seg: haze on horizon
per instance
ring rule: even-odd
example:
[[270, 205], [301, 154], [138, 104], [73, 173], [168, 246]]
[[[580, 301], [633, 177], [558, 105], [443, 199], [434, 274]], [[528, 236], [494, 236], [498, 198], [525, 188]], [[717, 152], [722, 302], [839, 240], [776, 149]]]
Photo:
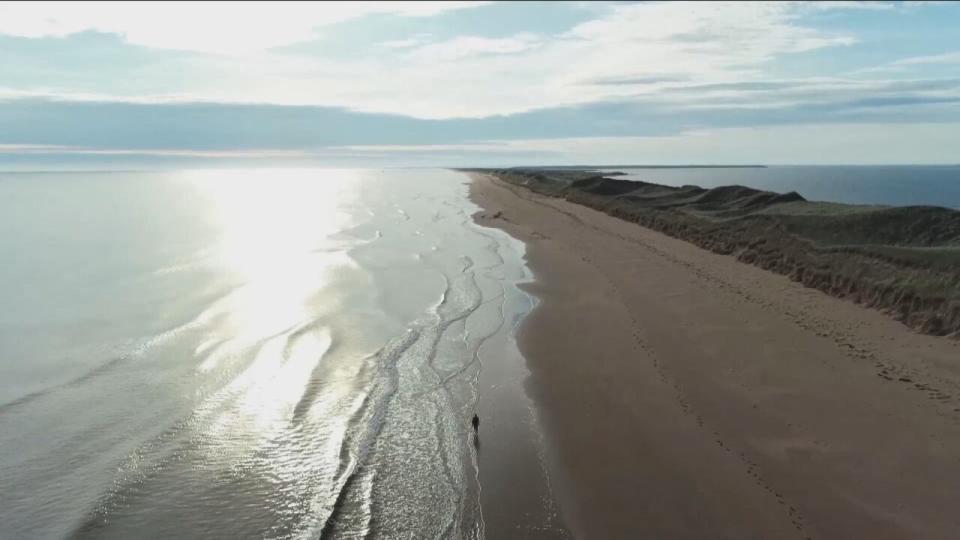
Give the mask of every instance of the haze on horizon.
[[956, 39], [960, 5], [934, 2], [694, 3], [389, 2], [385, 3], [0, 3], [0, 169], [116, 165], [476, 165], [653, 163], [874, 164], [956, 164], [956, 142], [960, 137], [960, 46]]

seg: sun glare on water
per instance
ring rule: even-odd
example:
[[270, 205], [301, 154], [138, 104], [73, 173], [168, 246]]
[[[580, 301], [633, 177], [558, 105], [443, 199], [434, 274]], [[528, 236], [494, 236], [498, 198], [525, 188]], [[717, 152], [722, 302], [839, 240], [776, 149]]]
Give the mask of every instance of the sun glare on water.
[[[311, 377], [311, 372], [331, 345], [331, 334], [322, 317], [336, 306], [317, 307], [317, 298], [328, 298], [337, 270], [354, 265], [336, 234], [353, 224], [347, 208], [357, 195], [361, 171], [281, 169], [271, 170], [184, 171], [182, 178], [208, 202], [210, 223], [219, 233], [219, 239], [207, 255], [210, 265], [222, 270], [235, 281], [229, 293], [210, 306], [202, 317], [211, 329], [197, 369], [208, 373], [236, 354], [252, 355], [252, 362], [209, 402], [214, 417], [205, 434], [212, 440], [231, 440], [235, 451], [254, 445], [265, 444], [287, 422]], [[223, 401], [233, 402], [233, 407], [221, 408]]]
[[229, 312], [230, 324], [238, 335], [266, 337], [284, 331], [310, 317], [306, 306], [311, 294], [323, 286], [324, 278], [338, 266], [351, 263], [338, 249], [333, 235], [350, 225], [350, 216], [341, 209], [354, 195], [360, 172], [346, 170], [276, 169], [272, 170], [225, 170], [184, 172], [185, 177], [210, 202], [210, 218], [223, 234], [213, 257], [239, 279], [241, 285], [224, 300], [229, 306], [217, 306]]

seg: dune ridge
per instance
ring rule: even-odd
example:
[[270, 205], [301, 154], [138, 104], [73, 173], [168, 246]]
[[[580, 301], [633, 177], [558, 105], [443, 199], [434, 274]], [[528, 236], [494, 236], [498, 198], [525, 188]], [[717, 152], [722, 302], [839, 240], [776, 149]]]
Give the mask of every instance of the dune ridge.
[[739, 260], [781, 274], [809, 287], [883, 311], [921, 333], [960, 337], [960, 211], [932, 206], [887, 207], [850, 205], [808, 201], [795, 191], [783, 194], [734, 185], [707, 189], [690, 185], [678, 187], [614, 178], [615, 173], [601, 174], [588, 170], [513, 169], [474, 170], [490, 174], [510, 184], [590, 207], [718, 253], [734, 256]]

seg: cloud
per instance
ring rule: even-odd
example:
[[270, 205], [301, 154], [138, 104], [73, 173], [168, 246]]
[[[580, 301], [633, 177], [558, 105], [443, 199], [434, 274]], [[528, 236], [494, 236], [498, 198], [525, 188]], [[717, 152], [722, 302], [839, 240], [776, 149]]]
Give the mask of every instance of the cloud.
[[822, 78], [768, 80], [727, 83], [675, 85], [664, 88], [664, 93], [671, 97], [660, 100], [672, 99], [678, 108], [721, 109], [734, 107], [744, 109], [759, 109], [763, 108], [820, 110], [829, 107], [835, 110], [853, 109], [855, 105], [866, 106], [881, 106], [888, 102], [895, 101], [900, 104], [918, 104], [951, 102], [960, 96], [960, 78], [888, 80], [870, 80], [820, 77]]
[[584, 82], [584, 84], [622, 86], [637, 86], [654, 85], [666, 83], [674, 83], [688, 81], [690, 77], [665, 74], [659, 75], [628, 77], [620, 78], [616, 77], [608, 78], [600, 78]]
[[[425, 37], [412, 26], [401, 40], [370, 41], [367, 51], [359, 47], [346, 56], [311, 54], [276, 47], [314, 37], [318, 28], [371, 13], [386, 12], [406, 16], [434, 14], [468, 4], [340, 4], [243, 4], [228, 16], [214, 4], [162, 6], [132, 4], [106, 8], [97, 4], [51, 9], [50, 4], [13, 4], [0, 13], [0, 31], [20, 35], [63, 35], [83, 29], [122, 33], [129, 42], [147, 46], [238, 53], [228, 56], [194, 54], [184, 59], [154, 58], [136, 66], [136, 73], [117, 72], [114, 84], [106, 84], [102, 71], [114, 68], [82, 69], [61, 65], [45, 79], [70, 82], [66, 88], [49, 85], [28, 89], [45, 95], [70, 94], [96, 87], [110, 99], [143, 99], [145, 95], [180, 96], [185, 100], [331, 106], [366, 112], [390, 113], [429, 119], [490, 117], [547, 108], [567, 107], [630, 97], [643, 85], [647, 93], [657, 93], [662, 83], [682, 80], [700, 84], [750, 81], [781, 56], [854, 43], [853, 35], [808, 27], [802, 18], [814, 8], [793, 3], [654, 3], [599, 5], [581, 9], [585, 19], [566, 30], [552, 33], [536, 32], [536, 21], [530, 21], [530, 30], [490, 35], [471, 31], [452, 36]], [[506, 6], [492, 4], [482, 9], [493, 12]], [[23, 63], [16, 70], [43, 69]], [[151, 81], [150, 93], [143, 90], [145, 77]], [[51, 22], [43, 19], [53, 11], [59, 17]]]
[[[889, 144], [916, 148], [926, 139], [940, 150], [943, 137], [933, 131], [960, 136], [960, 79], [847, 74], [822, 60], [858, 42], [857, 27], [837, 25], [853, 16], [825, 17], [823, 11], [861, 9], [861, 4], [738, 3], [734, 4], [654, 3], [567, 6], [562, 23], [545, 28], [533, 20], [497, 20], [511, 5], [494, 4], [469, 12], [457, 11], [467, 4], [289, 4], [241, 4], [227, 16], [217, 4], [192, 6], [146, 4], [136, 13], [126, 6], [0, 5], [0, 51], [6, 88], [0, 88], [0, 155], [97, 159], [118, 158], [304, 160], [370, 159], [427, 161], [434, 155], [463, 164], [472, 159], [554, 161], [569, 153], [572, 162], [692, 160], [718, 161], [725, 151], [732, 161], [777, 160], [801, 159], [802, 151], [769, 149], [778, 140], [805, 150], [840, 156], [846, 136], [877, 142], [876, 159], [892, 159]], [[890, 58], [894, 45], [880, 44], [896, 71], [959, 62], [956, 52], [900, 59]], [[850, 58], [881, 58], [863, 44], [850, 48]], [[836, 152], [820, 146], [817, 129], [835, 143]], [[794, 124], [811, 142], [786, 133]]]
[[66, 36], [86, 31], [93, 31], [123, 35], [128, 43], [153, 48], [183, 50], [222, 54], [246, 53], [294, 44], [315, 38], [319, 28], [373, 14], [384, 14], [409, 17], [433, 16], [447, 11], [478, 6], [486, 2], [238, 2], [227, 5], [219, 2], [152, 2], [5, 2], [0, 5], [0, 34], [33, 38]]
[[79, 146], [53, 145], [0, 144], [0, 154], [12, 154], [22, 156], [36, 155], [83, 156], [145, 156], [168, 157], [187, 157], [229, 159], [298, 158], [308, 157], [315, 154], [301, 150], [251, 149], [241, 150], [199, 150], [155, 148], [132, 149], [126, 148], [94, 148]]
[[[817, 124], [692, 130], [665, 136], [615, 137], [579, 137], [510, 141], [500, 150], [497, 165], [585, 165], [654, 164], [663, 165], [714, 164], [719, 165], [752, 164], [786, 165], [795, 164], [879, 165], [894, 164], [956, 164], [955, 137], [960, 131], [960, 123], [905, 123], [892, 130], [877, 129], [874, 124], [842, 123], [826, 126]], [[469, 164], [469, 153], [462, 157]], [[483, 150], [493, 150], [494, 146], [488, 145]], [[535, 155], [534, 161], [526, 155]]]
[[[779, 56], [854, 43], [853, 36], [825, 32], [802, 25], [801, 18], [809, 9], [801, 5], [769, 3], [702, 4], [698, 3], [646, 3], [606, 6], [590, 20], [556, 35], [515, 34], [496, 38], [463, 36], [410, 49], [400, 57], [381, 57], [351, 63], [317, 62], [311, 71], [328, 75], [321, 84], [304, 83], [298, 67], [287, 74], [275, 63], [272, 88], [309, 88], [310, 99], [362, 111], [395, 113], [424, 118], [478, 117], [512, 114], [542, 108], [571, 106], [626, 97], [636, 92], [629, 84], [589, 84], [596, 81], [643, 81], [683, 79], [702, 83], [744, 81]], [[238, 84], [231, 87], [249, 89], [251, 84]]]
[[450, 62], [473, 56], [497, 54], [506, 54], [524, 52], [536, 47], [542, 42], [536, 35], [529, 33], [522, 33], [506, 38], [488, 38], [476, 36], [462, 36], [449, 40], [422, 46], [410, 52], [410, 56], [421, 62]]
[[906, 72], [912, 69], [928, 67], [929, 66], [956, 66], [960, 65], [960, 50], [930, 55], [926, 55], [903, 58], [873, 67], [859, 69], [854, 73], [861, 74], [879, 74], [884, 73], [889, 74], [901, 72]]
[[[844, 9], [890, 10], [896, 8], [898, 4], [891, 1], [818, 1], [816, 2], [810, 2], [809, 8], [820, 10]], [[900, 4], [909, 4], [912, 2], [897, 2]]]
[[34, 99], [0, 99], [0, 145], [32, 145], [96, 149], [195, 151], [314, 151], [318, 148], [396, 146], [471, 145], [493, 141], [537, 140], [591, 137], [671, 136], [692, 130], [801, 124], [825, 126], [848, 123], [874, 124], [895, 131], [900, 123], [943, 124], [945, 130], [960, 120], [960, 79], [897, 81], [883, 84], [827, 79], [814, 82], [775, 80], [763, 85], [717, 85], [717, 89], [693, 89], [690, 97], [671, 102], [660, 96], [641, 96], [573, 106], [547, 108], [488, 118], [422, 119], [390, 114], [361, 112], [332, 107], [210, 103], [147, 103]]
[[0, 144], [0, 165], [33, 167], [53, 163], [113, 164], [170, 163], [181, 166], [207, 162], [222, 163], [226, 160], [240, 161], [245, 165], [318, 165], [331, 164], [357, 166], [385, 165], [476, 166], [655, 164], [662, 165], [703, 164], [895, 164], [952, 164], [956, 162], [955, 146], [956, 134], [960, 132], [960, 122], [948, 123], [904, 123], [893, 129], [877, 129], [874, 124], [852, 123], [749, 127], [691, 130], [669, 135], [598, 137], [571, 137], [499, 141], [495, 140], [453, 144], [333, 145], [298, 151], [278, 151], [270, 149], [235, 151], [180, 151], [164, 149], [94, 149], [67, 147], [48, 147], [31, 152], [7, 151]]
[[389, 49], [407, 49], [422, 45], [429, 41], [431, 35], [427, 33], [423, 33], [405, 39], [385, 41], [380, 43], [380, 45]]
[[907, 58], [895, 61], [890, 64], [892, 66], [906, 66], [929, 65], [956, 64], [960, 64], [960, 51], [951, 52], [933, 55], [921, 56]]
[[609, 16], [582, 24], [572, 29], [570, 35], [597, 43], [615, 43], [627, 48], [626, 53], [642, 53], [644, 60], [666, 63], [672, 58], [657, 59], [657, 55], [667, 53], [681, 58], [685, 56], [720, 61], [722, 66], [762, 61], [778, 54], [793, 53], [831, 46], [848, 45], [855, 41], [851, 36], [831, 34], [802, 25], [798, 20], [810, 7], [788, 3], [764, 2], [723, 2], [695, 3], [679, 2], [675, 3], [649, 3], [617, 6]]
[[902, 123], [895, 129], [877, 129], [874, 124], [844, 123], [829, 125], [809, 124], [694, 130], [668, 136], [634, 137], [598, 137], [517, 141], [512, 143], [516, 150], [539, 151], [548, 150], [554, 153], [556, 161], [550, 164], [719, 164], [856, 164], [956, 164], [955, 139], [960, 130], [960, 123]]

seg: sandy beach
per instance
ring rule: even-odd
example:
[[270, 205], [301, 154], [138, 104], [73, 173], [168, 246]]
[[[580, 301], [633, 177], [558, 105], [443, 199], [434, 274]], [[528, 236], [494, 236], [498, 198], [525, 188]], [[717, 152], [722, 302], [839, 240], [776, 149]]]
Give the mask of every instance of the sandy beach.
[[960, 520], [956, 507], [960, 474], [960, 349], [956, 340], [919, 334], [880, 312], [805, 287], [789, 279], [570, 202], [542, 196], [474, 172], [470, 197], [485, 210], [474, 217], [479, 224], [500, 228], [527, 244], [527, 260], [536, 280], [527, 289], [541, 300], [519, 329], [519, 343], [530, 372], [526, 385], [545, 427], [555, 489], [564, 523], [577, 538], [943, 538], [956, 538]]

